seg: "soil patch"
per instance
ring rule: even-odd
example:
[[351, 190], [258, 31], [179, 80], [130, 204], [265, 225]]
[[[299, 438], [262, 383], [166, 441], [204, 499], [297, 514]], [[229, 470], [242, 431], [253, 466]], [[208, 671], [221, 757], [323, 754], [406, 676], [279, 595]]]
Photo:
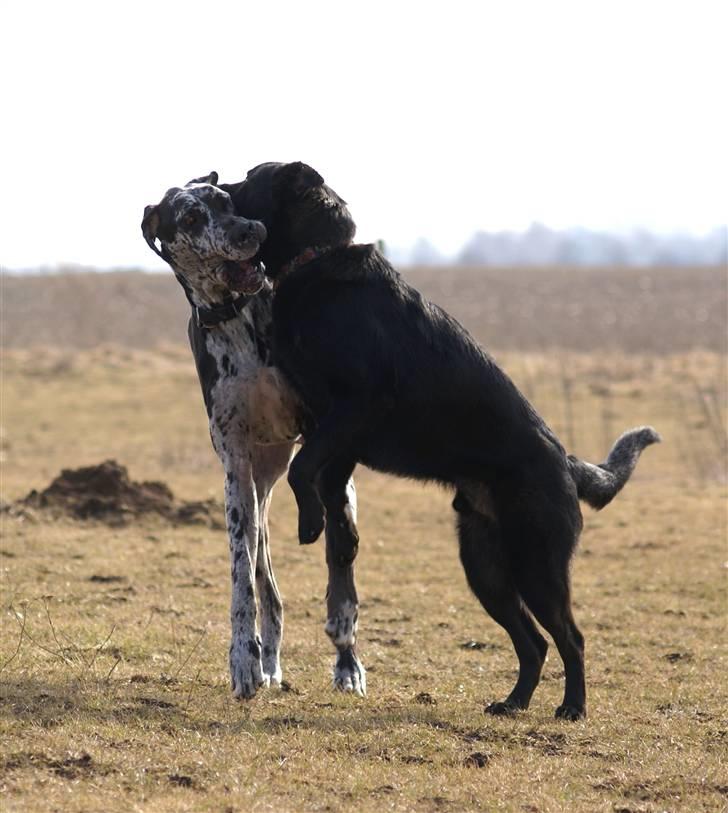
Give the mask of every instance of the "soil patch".
[[33, 490], [23, 498], [3, 506], [3, 510], [15, 516], [32, 516], [32, 512], [39, 511], [83, 521], [96, 521], [112, 525], [125, 525], [144, 515], [156, 515], [175, 524], [202, 524], [215, 529], [225, 528], [222, 507], [212, 499], [201, 501], [182, 501], [175, 499], [172, 491], [165, 483], [156, 481], [136, 482], [130, 479], [126, 468], [112, 459], [96, 465], [74, 469], [63, 469], [44, 491]]

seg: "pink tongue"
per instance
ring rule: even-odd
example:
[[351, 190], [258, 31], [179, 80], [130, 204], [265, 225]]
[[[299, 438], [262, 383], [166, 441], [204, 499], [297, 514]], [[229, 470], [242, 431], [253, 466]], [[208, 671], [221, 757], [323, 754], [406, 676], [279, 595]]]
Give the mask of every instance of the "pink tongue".
[[262, 275], [254, 265], [246, 262], [237, 263], [227, 262], [223, 274], [225, 283], [231, 291], [247, 293], [256, 291], [260, 287], [262, 280]]

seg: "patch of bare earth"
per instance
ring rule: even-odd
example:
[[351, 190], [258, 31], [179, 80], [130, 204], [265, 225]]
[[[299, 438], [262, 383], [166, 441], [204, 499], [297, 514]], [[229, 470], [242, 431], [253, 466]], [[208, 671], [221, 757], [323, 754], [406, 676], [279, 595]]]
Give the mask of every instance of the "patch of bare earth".
[[50, 516], [63, 516], [82, 521], [99, 521], [113, 526], [124, 525], [151, 514], [177, 524], [204, 524], [216, 529], [224, 528], [224, 519], [220, 505], [212, 499], [201, 501], [182, 501], [175, 499], [173, 492], [165, 483], [157, 481], [136, 482], [130, 479], [126, 468], [111, 459], [98, 464], [74, 469], [65, 469], [42, 491], [33, 490], [24, 497], [2, 507], [9, 515], [37, 518], [33, 515], [39, 511]]

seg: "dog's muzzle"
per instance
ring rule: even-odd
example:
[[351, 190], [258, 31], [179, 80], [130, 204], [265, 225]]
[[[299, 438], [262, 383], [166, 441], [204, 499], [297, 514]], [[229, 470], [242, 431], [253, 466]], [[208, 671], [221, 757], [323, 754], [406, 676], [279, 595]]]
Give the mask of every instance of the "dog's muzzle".
[[[227, 260], [223, 263], [221, 281], [231, 291], [249, 294], [254, 294], [260, 290], [265, 280], [264, 270], [260, 262], [254, 258], [243, 260]], [[232, 244], [241, 249], [250, 249], [254, 247], [256, 253], [267, 236], [267, 232], [263, 222], [238, 219], [234, 226], [228, 228], [228, 235]]]
[[259, 262], [254, 260], [246, 261], [228, 261], [223, 262], [222, 277], [223, 284], [231, 291], [249, 294], [257, 293], [264, 286], [265, 276], [263, 268]]

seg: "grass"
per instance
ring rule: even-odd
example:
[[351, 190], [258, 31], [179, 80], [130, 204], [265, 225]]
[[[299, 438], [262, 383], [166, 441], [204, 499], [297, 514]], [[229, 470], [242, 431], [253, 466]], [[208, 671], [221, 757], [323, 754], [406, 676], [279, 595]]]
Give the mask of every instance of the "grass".
[[[147, 519], [122, 527], [2, 514], [0, 676], [0, 788], [3, 810], [286, 811], [671, 811], [724, 810], [728, 799], [726, 653], [725, 355], [708, 351], [660, 355], [578, 354], [565, 352], [498, 354], [498, 358], [575, 453], [599, 459], [622, 428], [650, 421], [664, 434], [664, 444], [647, 450], [632, 482], [614, 504], [598, 515], [585, 509], [586, 527], [574, 565], [575, 612], [587, 642], [589, 719], [572, 725], [552, 719], [563, 689], [561, 664], [553, 650], [530, 711], [513, 719], [492, 719], [482, 712], [487, 702], [504, 697], [515, 677], [515, 658], [508, 640], [468, 593], [457, 556], [448, 495], [438, 489], [358, 470], [362, 543], [358, 564], [361, 656], [368, 669], [369, 696], [363, 701], [330, 690], [331, 648], [323, 630], [325, 575], [322, 547], [302, 548], [295, 543], [295, 508], [285, 483], [277, 487], [272, 515], [273, 559], [286, 607], [283, 664], [287, 690], [263, 690], [252, 703], [239, 704], [230, 697], [227, 672], [229, 577], [224, 533]], [[129, 467], [133, 479], [164, 479], [185, 500], [221, 496], [222, 475], [209, 443], [196, 377], [187, 349], [170, 345], [153, 351], [110, 346], [84, 352], [35, 348], [4, 353], [2, 497], [10, 501], [47, 484], [60, 470], [115, 458]]]

